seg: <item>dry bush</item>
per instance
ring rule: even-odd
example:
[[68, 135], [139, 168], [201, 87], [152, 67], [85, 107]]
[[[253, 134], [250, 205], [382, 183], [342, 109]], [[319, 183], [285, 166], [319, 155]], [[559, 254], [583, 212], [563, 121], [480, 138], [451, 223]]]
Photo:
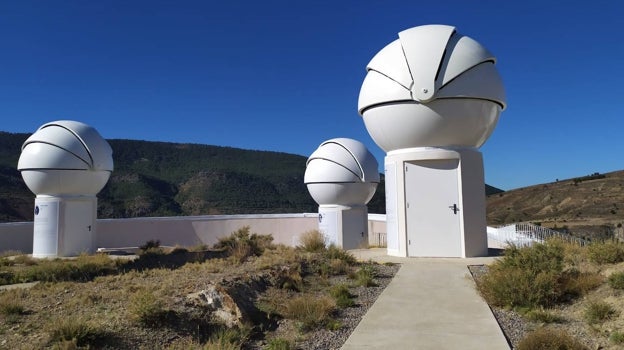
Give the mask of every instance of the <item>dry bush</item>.
[[597, 302], [592, 302], [587, 305], [584, 312], [584, 317], [586, 321], [590, 324], [595, 324], [604, 322], [614, 317], [618, 314], [616, 310], [609, 304], [605, 302], [601, 301], [595, 301]]
[[164, 307], [164, 303], [151, 292], [146, 290], [140, 290], [131, 297], [128, 309], [132, 320], [144, 326], [151, 327], [161, 326], [164, 323], [167, 312]]
[[611, 287], [615, 289], [624, 289], [624, 272], [616, 272], [611, 274], [608, 278], [608, 282]]
[[118, 272], [118, 264], [107, 255], [103, 254], [97, 254], [95, 255], [81, 255], [73, 260], [56, 259], [52, 260], [38, 260], [36, 264], [22, 268], [15, 273], [15, 279], [21, 282], [41, 281], [46, 282], [72, 281], [83, 282], [90, 281], [97, 277], [112, 274]]
[[317, 230], [312, 230], [303, 233], [300, 238], [300, 245], [299, 247], [303, 250], [307, 252], [323, 252], [326, 248], [326, 238], [323, 233]]
[[289, 265], [293, 263], [299, 262], [301, 259], [297, 252], [294, 248], [279, 244], [273, 247], [274, 248], [264, 250], [263, 254], [253, 261], [253, 266], [259, 269], [267, 269], [275, 266], [282, 265]]
[[548, 323], [561, 323], [565, 321], [563, 318], [550, 311], [543, 309], [535, 309], [533, 310], [529, 310], [524, 316], [528, 319], [535, 322]]
[[273, 247], [272, 242], [274, 238], [270, 235], [259, 235], [255, 233], [250, 234], [250, 226], [244, 226], [227, 237], [221, 238], [214, 248], [219, 249], [226, 249], [232, 258], [236, 261], [240, 263], [244, 262], [249, 257], [262, 255], [265, 250]]
[[624, 261], [624, 244], [618, 241], [612, 240], [607, 241], [592, 243], [588, 248], [588, 255], [590, 260], [598, 264], [612, 264], [619, 263]]
[[339, 248], [332, 244], [329, 246], [324, 254], [325, 257], [329, 259], [337, 259], [342, 261], [348, 265], [353, 265], [357, 264], [357, 259], [352, 254], [348, 252], [343, 249]]
[[577, 340], [562, 330], [558, 330], [545, 327], [544, 328], [540, 328], [526, 335], [518, 344], [516, 348], [518, 350], [588, 350], [585, 346]]
[[556, 303], [574, 297], [579, 297], [602, 283], [602, 277], [593, 273], [581, 273], [575, 270], [564, 271], [564, 249], [560, 241], [552, 240], [542, 244], [535, 244], [529, 247], [520, 247], [512, 246], [507, 249], [502, 259], [498, 260], [491, 265], [485, 275], [477, 280], [477, 286], [481, 294], [489, 304], [502, 307], [524, 307], [529, 308], [550, 307]]
[[286, 301], [283, 312], [283, 316], [286, 318], [298, 321], [302, 330], [306, 331], [321, 326], [328, 324], [332, 320], [331, 315], [336, 307], [335, 301], [328, 297], [309, 294], [302, 294]]
[[18, 316], [24, 314], [25, 310], [23, 299], [25, 291], [17, 289], [15, 290], [10, 290], [4, 291], [0, 293], [0, 315], [9, 316]]
[[87, 347], [94, 344], [106, 336], [106, 332], [101, 329], [90, 322], [83, 319], [70, 317], [64, 317], [66, 318], [55, 319], [48, 327], [48, 332], [50, 336], [49, 342], [58, 346], [67, 347], [72, 344], [78, 347]]

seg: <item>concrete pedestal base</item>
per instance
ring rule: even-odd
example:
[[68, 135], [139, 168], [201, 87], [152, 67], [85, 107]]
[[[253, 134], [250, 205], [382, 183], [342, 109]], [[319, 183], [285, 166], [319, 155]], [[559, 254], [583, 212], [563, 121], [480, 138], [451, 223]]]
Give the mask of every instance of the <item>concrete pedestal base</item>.
[[84, 252], [89, 253], [94, 253], [95, 230], [97, 211], [97, 198], [93, 196], [85, 196], [65, 197], [40, 195], [35, 198], [35, 205], [33, 247], [33, 258], [49, 258], [79, 255]]
[[366, 206], [356, 206], [326, 205], [321, 205], [319, 208], [319, 229], [326, 237], [329, 244], [333, 244], [346, 250], [364, 248], [368, 247], [368, 212]]
[[388, 254], [393, 256], [408, 257], [467, 257], [486, 256], [488, 251], [485, 212], [485, 193], [482, 154], [474, 148], [448, 149], [424, 147], [405, 149], [389, 152], [385, 158], [387, 231]]

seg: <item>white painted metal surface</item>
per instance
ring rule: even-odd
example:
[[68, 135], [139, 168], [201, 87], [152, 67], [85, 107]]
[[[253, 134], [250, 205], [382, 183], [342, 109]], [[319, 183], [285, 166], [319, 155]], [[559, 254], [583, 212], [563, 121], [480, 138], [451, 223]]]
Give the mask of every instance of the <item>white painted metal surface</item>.
[[96, 194], [104, 187], [113, 169], [112, 149], [96, 130], [85, 124], [74, 121], [57, 121], [43, 125], [24, 142], [18, 164], [18, 168], [26, 184], [32, 192], [38, 195], [75, 195]]
[[[83, 252], [92, 252], [94, 248], [94, 239], [97, 210], [97, 199], [95, 195], [105, 186], [113, 169], [112, 150], [107, 142], [94, 128], [77, 121], [62, 120], [44, 124], [24, 142], [18, 164], [18, 168], [26, 184], [32, 192], [36, 194], [33, 236], [33, 257], [47, 257], [77, 255]], [[57, 211], [53, 214], [41, 209], [56, 205]]]
[[462, 241], [460, 223], [460, 213], [464, 209], [459, 207], [458, 176], [459, 159], [447, 159], [445, 160], [423, 160], [405, 163], [405, 190], [407, 217], [408, 255], [422, 257], [462, 257]]
[[346, 138], [337, 138], [323, 142], [309, 157], [306, 166], [304, 181], [312, 198], [319, 204], [319, 229], [327, 238], [329, 243], [345, 249], [361, 248], [364, 241], [368, 241], [367, 209], [366, 205], [373, 196], [380, 180], [378, 169], [378, 164], [375, 158], [361, 142]]
[[371, 60], [367, 67], [368, 73], [361, 87], [358, 105], [358, 109], [373, 140], [386, 152], [404, 148], [432, 146], [445, 147], [480, 147], [487, 139], [496, 125], [501, 110], [505, 108], [506, 100], [502, 81], [495, 67], [495, 57], [481, 45], [472, 39], [457, 33], [454, 27], [441, 25], [426, 25], [399, 32], [399, 39], [386, 46]]
[[375, 158], [361, 142], [352, 139], [342, 138], [337, 138], [323, 142], [312, 154], [307, 160], [304, 182], [314, 200], [320, 205], [340, 205], [349, 206], [366, 205], [372, 197], [380, 180], [378, 169], [378, 164]]

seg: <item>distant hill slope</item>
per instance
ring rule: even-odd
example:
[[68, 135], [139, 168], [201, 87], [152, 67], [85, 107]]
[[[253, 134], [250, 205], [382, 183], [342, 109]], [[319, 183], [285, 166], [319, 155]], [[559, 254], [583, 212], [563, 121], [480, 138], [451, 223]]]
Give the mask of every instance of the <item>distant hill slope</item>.
[[523, 188], [487, 196], [487, 219], [488, 225], [500, 225], [509, 223], [526, 221], [537, 222], [544, 226], [561, 230], [566, 230], [577, 236], [588, 238], [599, 238], [609, 237], [615, 234], [622, 235], [622, 226], [624, 222], [624, 171], [617, 171], [612, 173], [601, 174], [596, 173], [591, 175]]
[[[221, 214], [317, 212], [317, 206], [310, 196], [303, 182], [306, 156], [275, 152], [246, 150], [235, 148], [204, 145], [126, 140], [108, 140], [113, 150], [115, 169], [107, 185], [99, 194], [98, 217], [103, 218]], [[29, 135], [0, 132], [0, 222], [32, 220], [33, 214], [34, 196], [24, 184], [16, 167], [22, 144]], [[384, 188], [383, 182], [369, 205], [369, 211], [375, 213], [385, 213]]]

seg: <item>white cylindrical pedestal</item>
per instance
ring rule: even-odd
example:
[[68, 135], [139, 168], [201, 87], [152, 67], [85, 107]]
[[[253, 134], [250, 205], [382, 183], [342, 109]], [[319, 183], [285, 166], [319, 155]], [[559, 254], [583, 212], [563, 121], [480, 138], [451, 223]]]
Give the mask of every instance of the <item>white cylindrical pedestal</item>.
[[405, 257], [465, 257], [486, 256], [488, 251], [485, 212], [485, 196], [482, 154], [476, 148], [447, 149], [428, 147], [406, 149], [388, 152], [385, 161], [386, 187], [387, 241], [389, 255]]
[[328, 244], [333, 244], [345, 250], [353, 249], [368, 248], [368, 213], [366, 205], [360, 206], [319, 205], [319, 231], [325, 235]]
[[97, 203], [97, 198], [93, 196], [77, 196], [67, 197], [40, 195], [35, 198], [34, 230], [33, 243], [33, 258], [50, 258], [62, 256], [74, 256], [83, 253], [93, 253], [94, 249]]

